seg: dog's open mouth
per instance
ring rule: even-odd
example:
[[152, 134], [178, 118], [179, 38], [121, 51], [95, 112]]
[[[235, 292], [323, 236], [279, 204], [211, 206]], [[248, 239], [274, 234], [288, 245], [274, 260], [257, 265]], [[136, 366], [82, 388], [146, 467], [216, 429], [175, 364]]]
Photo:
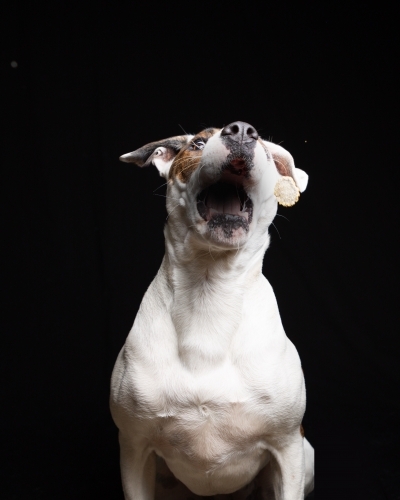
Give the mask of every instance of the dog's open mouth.
[[247, 231], [251, 222], [253, 213], [253, 204], [246, 192], [242, 184], [243, 177], [239, 174], [235, 174], [225, 171], [218, 182], [209, 186], [198, 194], [197, 201], [197, 208], [199, 213], [208, 224], [210, 228], [222, 227], [227, 236], [232, 235], [232, 231], [241, 227]]

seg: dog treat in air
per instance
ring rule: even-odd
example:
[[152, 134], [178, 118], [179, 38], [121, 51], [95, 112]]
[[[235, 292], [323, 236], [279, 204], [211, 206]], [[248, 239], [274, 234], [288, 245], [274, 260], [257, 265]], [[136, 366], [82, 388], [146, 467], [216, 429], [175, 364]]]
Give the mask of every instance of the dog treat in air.
[[277, 199], [278, 203], [283, 206], [288, 207], [292, 206], [298, 201], [300, 196], [300, 192], [294, 181], [292, 177], [288, 176], [282, 176], [277, 182], [274, 189], [274, 194]]

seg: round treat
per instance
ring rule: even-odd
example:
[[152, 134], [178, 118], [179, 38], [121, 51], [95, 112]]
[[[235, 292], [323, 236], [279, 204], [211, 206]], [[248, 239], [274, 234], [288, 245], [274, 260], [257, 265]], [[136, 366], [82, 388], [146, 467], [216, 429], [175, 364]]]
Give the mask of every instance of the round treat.
[[274, 194], [279, 204], [288, 207], [293, 206], [298, 200], [300, 196], [300, 192], [294, 181], [292, 177], [288, 176], [282, 176], [277, 182], [274, 189]]

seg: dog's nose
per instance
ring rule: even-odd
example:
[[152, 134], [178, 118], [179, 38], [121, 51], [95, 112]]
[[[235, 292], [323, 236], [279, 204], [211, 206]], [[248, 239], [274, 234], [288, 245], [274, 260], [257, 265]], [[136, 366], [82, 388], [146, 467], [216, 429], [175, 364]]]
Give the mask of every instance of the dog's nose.
[[254, 127], [247, 123], [239, 121], [236, 121], [224, 127], [221, 132], [221, 136], [230, 136], [231, 139], [238, 142], [251, 142], [258, 139], [259, 135]]

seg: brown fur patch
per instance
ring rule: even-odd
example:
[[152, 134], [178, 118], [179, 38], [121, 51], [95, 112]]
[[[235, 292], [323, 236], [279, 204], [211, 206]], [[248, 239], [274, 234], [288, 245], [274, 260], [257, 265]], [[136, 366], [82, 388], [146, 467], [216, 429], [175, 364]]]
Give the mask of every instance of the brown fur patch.
[[182, 182], [187, 183], [191, 175], [198, 167], [202, 155], [202, 151], [193, 146], [194, 142], [199, 139], [203, 139], [205, 142], [216, 133], [219, 129], [212, 128], [208, 128], [197, 134], [188, 145], [181, 149], [181, 150], [177, 155], [169, 171], [169, 179], [177, 178]]
[[289, 160], [286, 158], [268, 148], [260, 138], [258, 141], [266, 151], [269, 158], [272, 156], [277, 169], [280, 175], [284, 176], [288, 176], [293, 178], [293, 174], [291, 165]]
[[291, 166], [289, 162], [283, 157], [279, 155], [275, 154], [272, 154], [273, 158], [278, 171], [282, 176], [288, 176], [293, 178], [293, 175]]
[[176, 178], [185, 183], [188, 181], [191, 175], [197, 168], [199, 164], [201, 158], [202, 152], [201, 150], [192, 150], [184, 148], [179, 152], [174, 161], [170, 169], [169, 174], [169, 178], [172, 179]]
[[303, 427], [301, 423], [300, 428], [300, 433], [303, 438], [305, 436], [305, 432]]

